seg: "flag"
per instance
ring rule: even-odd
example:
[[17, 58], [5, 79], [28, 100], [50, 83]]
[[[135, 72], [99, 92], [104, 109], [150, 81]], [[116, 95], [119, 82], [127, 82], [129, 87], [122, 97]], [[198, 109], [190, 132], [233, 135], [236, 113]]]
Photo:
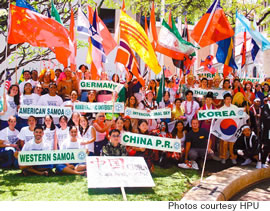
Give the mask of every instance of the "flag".
[[254, 62], [255, 60], [257, 55], [260, 49], [256, 42], [252, 39], [252, 41], [253, 47], [251, 51], [252, 59]]
[[245, 17], [237, 12], [236, 15], [236, 19], [240, 21], [243, 26], [245, 27], [246, 31], [250, 34], [252, 38], [257, 44], [262, 51], [269, 49], [270, 49], [270, 42], [258, 31], [257, 26], [255, 21], [252, 22], [254, 23], [250, 23], [250, 21]]
[[212, 134], [221, 139], [225, 141], [231, 142], [235, 142], [237, 139], [241, 134], [241, 129], [242, 125], [246, 124], [246, 120], [249, 118], [247, 117], [243, 118], [231, 119], [216, 119], [213, 124], [212, 133]]
[[[88, 39], [89, 44], [88, 49], [86, 61], [88, 64], [92, 64], [92, 44], [90, 36]], [[90, 24], [93, 24], [93, 18], [94, 12], [92, 8], [92, 6], [91, 8], [89, 4], [88, 6], [88, 19]], [[91, 75], [95, 74], [93, 75], [96, 75], [97, 74], [98, 76], [97, 72], [95, 72]], [[96, 70], [97, 71], [96, 68], [95, 66], [94, 71]]]
[[134, 20], [124, 12], [121, 9], [120, 18], [120, 33], [123, 33], [124, 35], [127, 39], [128, 43], [130, 46], [142, 59], [155, 74], [158, 74], [161, 70], [161, 68], [159, 64], [156, 56], [152, 46], [143, 28]]
[[165, 91], [165, 77], [164, 70], [165, 66], [164, 65], [162, 75], [159, 87], [157, 96], [156, 100], [158, 104], [163, 100], [163, 95]]
[[51, 49], [55, 52], [57, 59], [67, 67], [67, 59], [71, 52], [72, 44], [69, 35], [68, 31], [60, 24], [54, 20], [45, 16], [32, 11], [28, 9], [15, 6], [11, 4], [10, 7], [10, 20], [9, 25], [8, 44], [15, 44], [24, 43], [26, 42], [33, 46], [42, 47], [47, 47]]
[[169, 57], [179, 60], [183, 60], [185, 55], [188, 55], [193, 54], [196, 48], [193, 44], [184, 40], [181, 36], [177, 28], [173, 19], [171, 19], [172, 24], [172, 28], [167, 24], [165, 20], [163, 20], [161, 29], [160, 30], [158, 38], [158, 44], [155, 50]]
[[246, 62], [246, 30], [244, 33], [244, 40], [241, 51], [242, 59], [241, 64], [241, 68], [243, 68], [245, 66]]
[[212, 60], [215, 58], [211, 55], [208, 55], [204, 61], [202, 59], [201, 62], [200, 66], [203, 66], [204, 67], [204, 71], [205, 70], [211, 73], [211, 74], [215, 74], [217, 70], [212, 66], [213, 64]]
[[59, 14], [53, 2], [53, 0], [51, 0], [51, 17], [52, 17], [58, 22], [63, 25], [63, 23]]
[[19, 84], [24, 81], [24, 75], [23, 77], [24, 70], [25, 69], [23, 69], [19, 79], [19, 83], [18, 81]]
[[26, 8], [33, 11], [38, 13], [38, 11], [33, 7], [25, 0], [16, 0], [16, 6], [24, 8]]
[[152, 1], [151, 13], [150, 18], [150, 31], [148, 37], [149, 37], [149, 41], [150, 41], [152, 45], [154, 50], [155, 50], [157, 45], [158, 39], [157, 31], [156, 27], [155, 10], [154, 5], [154, 1]]
[[220, 0], [215, 0], [208, 10], [203, 16], [200, 20], [195, 26], [191, 34], [191, 37], [202, 47], [204, 47], [233, 36], [234, 32], [229, 22], [226, 17], [224, 12], [221, 6], [220, 5]]
[[[216, 58], [219, 63], [223, 63], [224, 65], [224, 69], [223, 71], [224, 77], [225, 79], [231, 70], [232, 70], [231, 68], [236, 69], [238, 69], [238, 68], [233, 57], [233, 50], [234, 46], [233, 45], [233, 41], [232, 37], [218, 42], [218, 49], [216, 54]], [[232, 67], [230, 68], [228, 67]]]
[[128, 43], [128, 41], [124, 34], [120, 31], [120, 40], [119, 45], [116, 56], [115, 61], [116, 62], [118, 62], [124, 65], [124, 67], [134, 75], [138, 80], [142, 86], [145, 86], [145, 81], [141, 75], [140, 76], [139, 66], [136, 58], [133, 52]]
[[70, 60], [70, 67], [72, 71], [76, 71], [76, 60], [77, 48], [77, 44], [76, 40], [74, 26], [75, 28], [74, 13], [72, 8], [71, 8], [70, 25], [69, 31], [70, 35], [70, 38], [73, 44], [74, 49], [73, 47], [71, 54], [69, 58]]
[[118, 96], [118, 97], [116, 101], [117, 102], [125, 102], [126, 100], [126, 88], [124, 87], [119, 91]]

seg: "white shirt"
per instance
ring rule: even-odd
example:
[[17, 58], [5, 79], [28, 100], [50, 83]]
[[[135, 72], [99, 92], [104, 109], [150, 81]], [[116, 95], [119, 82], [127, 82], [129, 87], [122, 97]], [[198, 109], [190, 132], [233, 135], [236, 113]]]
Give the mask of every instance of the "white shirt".
[[53, 130], [48, 129], [50, 128], [46, 128], [44, 131], [43, 142], [50, 146], [50, 149], [53, 150], [54, 146], [54, 141], [55, 129]]
[[36, 143], [34, 138], [32, 139], [26, 143], [25, 144], [22, 149], [22, 151], [35, 151], [50, 150], [50, 148], [47, 144], [42, 141], [42, 142], [38, 144]]
[[4, 129], [0, 131], [0, 140], [4, 141], [4, 144], [16, 144], [16, 143], [18, 140], [17, 136], [19, 133], [19, 131], [15, 129], [14, 131], [11, 131], [9, 127], [8, 127], [4, 128]]
[[68, 139], [66, 139], [60, 147], [60, 150], [69, 149], [83, 149], [84, 147], [85, 146], [81, 145], [80, 144], [82, 140], [81, 139], [77, 139], [77, 141], [75, 142], [71, 142], [69, 137]]
[[[91, 132], [91, 131], [93, 127], [94, 126], [90, 126], [84, 135], [84, 131], [83, 130], [82, 140], [85, 142], [91, 140], [93, 138]], [[94, 142], [91, 143], [84, 146], [88, 149], [89, 152], [94, 152]]]
[[14, 101], [14, 97], [12, 97], [7, 94], [6, 94], [7, 110], [4, 114], [0, 116], [0, 119], [4, 121], [8, 121], [8, 118], [11, 116], [15, 116], [17, 113], [17, 106]]
[[36, 82], [31, 79], [29, 79], [29, 80], [21, 82], [19, 85], [20, 91], [20, 93], [23, 93], [25, 84], [27, 83], [31, 83], [31, 84], [33, 88], [36, 84]]
[[[184, 111], [185, 115], [187, 119], [187, 122], [191, 128], [191, 121], [196, 112], [200, 107], [198, 103], [199, 102], [193, 101], [193, 107], [192, 105], [192, 101], [184, 101], [181, 105], [181, 106]], [[188, 115], [188, 113], [190, 113], [191, 111], [191, 114]], [[184, 108], [186, 107], [187, 109]]]
[[[39, 101], [40, 96], [34, 93], [30, 94], [32, 95], [21, 95], [20, 98], [20, 105], [37, 105], [38, 99]], [[23, 119], [27, 119], [29, 117], [20, 117]]]
[[58, 142], [58, 146], [60, 147], [64, 141], [65, 140], [69, 138], [69, 129], [67, 126], [67, 128], [63, 130], [62, 128], [56, 128], [56, 134]]
[[27, 127], [23, 127], [19, 133], [17, 137], [21, 140], [25, 142], [23, 143], [26, 143], [32, 139], [34, 138], [34, 131], [30, 131], [29, 128], [29, 126], [25, 126]]

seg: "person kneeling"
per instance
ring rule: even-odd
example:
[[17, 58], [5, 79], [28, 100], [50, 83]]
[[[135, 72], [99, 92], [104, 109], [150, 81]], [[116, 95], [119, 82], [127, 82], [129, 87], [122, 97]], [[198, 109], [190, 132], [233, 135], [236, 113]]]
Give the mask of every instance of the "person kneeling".
[[242, 134], [241, 135], [236, 141], [234, 145], [234, 153], [244, 158], [246, 160], [240, 165], [244, 166], [250, 164], [254, 158], [258, 161], [257, 162], [256, 168], [261, 168], [261, 145], [259, 140], [255, 133], [252, 131], [251, 130], [249, 125], [243, 125], [241, 129], [242, 130]]
[[[40, 126], [36, 126], [34, 130], [34, 139], [30, 140], [31, 141], [26, 142], [22, 149], [22, 151], [39, 151], [50, 150], [50, 146], [45, 143], [42, 138], [44, 134], [43, 128]], [[29, 172], [39, 175], [43, 175], [48, 176], [52, 171], [53, 165], [48, 165], [30, 166], [21, 166], [22, 165], [19, 166], [22, 171], [23, 175], [26, 176], [30, 173]]]
[[105, 156], [127, 156], [127, 152], [125, 146], [121, 145], [120, 142], [120, 131], [118, 129], [114, 129], [109, 132], [109, 137], [110, 141], [104, 147], [103, 145], [102, 151], [102, 155]]

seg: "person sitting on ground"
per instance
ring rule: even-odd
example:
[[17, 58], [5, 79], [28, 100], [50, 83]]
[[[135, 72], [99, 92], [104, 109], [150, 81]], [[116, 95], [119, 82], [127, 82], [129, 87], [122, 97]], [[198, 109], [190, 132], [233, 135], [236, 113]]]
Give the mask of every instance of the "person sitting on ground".
[[259, 140], [255, 133], [251, 130], [250, 126], [246, 124], [247, 125], [243, 125], [241, 129], [242, 133], [242, 134], [236, 141], [233, 148], [235, 154], [236, 154], [239, 156], [244, 158], [246, 160], [240, 165], [244, 166], [247, 165], [251, 163], [253, 158], [254, 158], [257, 160], [258, 160], [256, 168], [261, 168], [261, 159], [260, 161], [261, 155], [261, 145]]
[[102, 151], [102, 155], [105, 156], [127, 156], [127, 154], [126, 147], [121, 144], [120, 143], [120, 131], [117, 129], [112, 129], [109, 133], [109, 141], [104, 147], [103, 145]]
[[[41, 151], [50, 150], [50, 146], [43, 142], [43, 134], [44, 136], [43, 128], [40, 126], [36, 126], [34, 130], [34, 139], [32, 139], [28, 142], [26, 142], [22, 149], [22, 153], [24, 151]], [[30, 173], [29, 172], [39, 175], [41, 175], [48, 176], [51, 171], [52, 171], [53, 165], [48, 165], [30, 166], [23, 166], [21, 165], [19, 166], [22, 171], [23, 175], [26, 176]]]
[[[185, 153], [185, 163], [180, 163], [179, 162], [178, 167], [182, 168], [193, 169], [199, 170], [198, 162], [200, 165], [203, 158], [204, 159], [206, 151], [207, 143], [209, 138], [209, 134], [204, 128], [200, 128], [199, 125], [199, 120], [194, 118], [191, 122], [192, 130], [188, 132], [185, 142], [186, 142]], [[212, 157], [214, 154], [211, 148], [211, 139], [208, 141], [210, 141], [208, 146], [207, 153]]]

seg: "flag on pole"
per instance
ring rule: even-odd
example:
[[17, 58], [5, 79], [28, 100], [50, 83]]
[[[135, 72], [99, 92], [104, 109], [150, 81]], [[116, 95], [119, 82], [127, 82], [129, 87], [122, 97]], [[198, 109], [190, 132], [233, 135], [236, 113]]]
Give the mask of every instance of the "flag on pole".
[[203, 69], [211, 73], [212, 74], [214, 74], [218, 71], [212, 66], [213, 64], [212, 60], [215, 58], [211, 55], [208, 55], [205, 60], [201, 60], [201, 62], [200, 66], [202, 66], [205, 68]]
[[245, 68], [244, 67], [246, 63], [246, 30], [244, 33], [244, 40], [241, 51], [242, 59], [241, 64], [241, 68]]
[[16, 0], [16, 6], [24, 8], [26, 8], [35, 12], [39, 13], [36, 9], [29, 4], [26, 0]]
[[216, 58], [219, 63], [223, 63], [224, 65], [223, 74], [225, 79], [232, 70], [232, 68], [234, 69], [238, 69], [238, 68], [233, 57], [233, 50], [234, 46], [233, 45], [233, 41], [232, 37], [218, 42], [218, 49], [216, 54]]
[[75, 35], [75, 28], [74, 13], [72, 7], [71, 9], [70, 24], [70, 28], [69, 30], [70, 34], [70, 38], [73, 44], [74, 48], [72, 50], [70, 57], [69, 56], [70, 62], [70, 67], [72, 71], [76, 71], [76, 61], [77, 47], [77, 43]]
[[5, 82], [5, 89], [8, 91], [11, 85], [11, 79], [9, 76], [8, 78]]
[[152, 46], [144, 30], [139, 23], [138, 23], [129, 16], [124, 12], [121, 9], [120, 18], [120, 33], [123, 33], [127, 40], [130, 46], [142, 59], [155, 74], [158, 74], [161, 70], [161, 68], [159, 64], [156, 56]]
[[220, 0], [215, 0], [207, 11], [200, 20], [195, 26], [191, 34], [191, 37], [202, 47], [204, 47], [233, 36], [234, 35], [234, 31], [231, 26], [221, 6], [220, 5]]
[[256, 42], [252, 39], [252, 41], [253, 47], [251, 51], [252, 59], [254, 62], [255, 60], [257, 55], [260, 49]]
[[269, 49], [270, 49], [270, 42], [258, 31], [257, 26], [255, 21], [254, 20], [252, 24], [246, 17], [245, 17], [241, 14], [237, 12], [236, 13], [236, 19], [238, 19], [246, 29], [246, 31], [250, 34], [252, 38], [257, 44], [262, 51]]
[[68, 30], [56, 21], [52, 19], [28, 9], [16, 6], [11, 4], [10, 7], [10, 20], [9, 25], [8, 44], [17, 44], [26, 42], [33, 46], [40, 47], [47, 47], [51, 49], [55, 52], [57, 60], [66, 66], [67, 66], [67, 60], [71, 53], [72, 49], [72, 43], [70, 39]]
[[53, 2], [53, 0], [51, 0], [51, 17], [52, 17], [58, 22], [63, 25], [63, 23], [59, 14]]
[[150, 41], [152, 45], [154, 50], [156, 50], [156, 47], [158, 43], [158, 38], [156, 26], [155, 12], [154, 1], [152, 1], [151, 13], [150, 18], [150, 29], [149, 36], [148, 36]]
[[165, 66], [164, 65], [162, 75], [159, 88], [158, 91], [157, 97], [156, 100], [158, 104], [162, 101], [164, 92], [165, 92], [165, 77], [164, 70]]
[[19, 79], [19, 83], [18, 81], [19, 84], [24, 81], [23, 72], [24, 74], [24, 69], [23, 69]]

